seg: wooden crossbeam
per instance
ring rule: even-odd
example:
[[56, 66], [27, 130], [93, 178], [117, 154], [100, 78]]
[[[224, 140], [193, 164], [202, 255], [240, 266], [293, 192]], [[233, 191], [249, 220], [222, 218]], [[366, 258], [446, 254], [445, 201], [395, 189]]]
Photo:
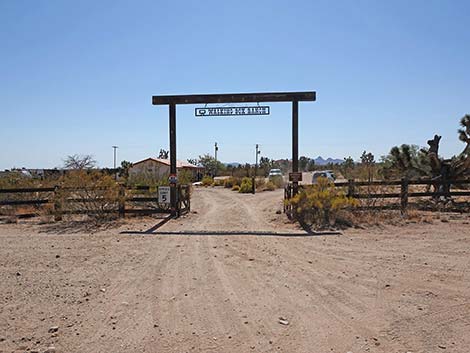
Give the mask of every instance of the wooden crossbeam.
[[288, 92], [266, 93], [247, 93], [225, 94], [206, 94], [184, 95], [174, 95], [152, 96], [152, 104], [155, 105], [184, 104], [203, 104], [226, 103], [245, 103], [268, 102], [316, 101], [316, 92], [312, 91], [308, 92]]

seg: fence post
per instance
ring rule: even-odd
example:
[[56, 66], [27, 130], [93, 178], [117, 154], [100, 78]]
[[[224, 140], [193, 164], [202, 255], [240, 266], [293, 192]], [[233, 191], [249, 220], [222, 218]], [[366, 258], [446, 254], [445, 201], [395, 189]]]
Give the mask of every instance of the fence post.
[[181, 216], [182, 202], [182, 186], [180, 185], [178, 185], [177, 190], [177, 214], [179, 218]]
[[348, 182], [348, 189], [347, 196], [351, 198], [354, 196], [355, 189], [354, 180], [355, 179], [349, 179]]
[[407, 178], [402, 178], [401, 183], [401, 194], [400, 192], [401, 198], [401, 213], [402, 215], [406, 215], [408, 204], [408, 190], [409, 182]]
[[190, 205], [191, 194], [190, 191], [190, 187], [188, 184], [185, 188], [185, 194], [187, 205], [187, 211], [189, 214], [191, 206]]
[[54, 189], [54, 220], [57, 221], [61, 221], [62, 219], [62, 204], [60, 198], [59, 190], [59, 186], [55, 186]]
[[126, 199], [125, 186], [120, 184], [119, 189], [118, 208], [119, 217], [121, 218], [125, 217], [125, 203]]

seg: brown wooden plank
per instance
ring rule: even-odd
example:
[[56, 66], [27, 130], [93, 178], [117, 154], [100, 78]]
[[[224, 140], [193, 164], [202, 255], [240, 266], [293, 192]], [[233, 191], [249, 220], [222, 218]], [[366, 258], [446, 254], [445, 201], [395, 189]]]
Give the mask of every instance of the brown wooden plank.
[[182, 95], [170, 95], [152, 96], [152, 105], [184, 104], [203, 104], [226, 103], [236, 103], [271, 102], [282, 102], [305, 101], [316, 101], [316, 92], [312, 91], [306, 92], [284, 92], [262, 93], [245, 93], [223, 94], [204, 94]]
[[46, 199], [40, 199], [36, 200], [11, 200], [3, 201], [5, 200], [0, 201], [0, 206], [11, 205], [32, 205], [45, 204], [51, 202], [50, 200]]
[[360, 199], [373, 199], [392, 198], [400, 198], [401, 194], [399, 193], [386, 193], [380, 194], [356, 194], [352, 195], [353, 198]]
[[130, 197], [125, 199], [127, 200], [125, 201], [134, 202], [158, 202], [158, 196], [157, 198], [153, 197]]
[[53, 187], [51, 188], [18, 188], [4, 189], [0, 189], [0, 193], [22, 193], [41, 192], [52, 192], [56, 189]]

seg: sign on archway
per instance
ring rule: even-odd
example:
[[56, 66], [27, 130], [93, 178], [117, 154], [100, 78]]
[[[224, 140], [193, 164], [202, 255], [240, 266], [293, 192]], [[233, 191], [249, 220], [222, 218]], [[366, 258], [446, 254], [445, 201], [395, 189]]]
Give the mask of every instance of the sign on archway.
[[[307, 92], [290, 92], [268, 93], [248, 93], [228, 94], [174, 95], [152, 96], [152, 105], [168, 105], [169, 109], [170, 164], [170, 174], [176, 175], [177, 171], [176, 160], [176, 105], [181, 104], [216, 104], [239, 103], [280, 102], [292, 102], [292, 173], [298, 173], [298, 103], [301, 101], [316, 101], [316, 92], [312, 91]], [[269, 107], [265, 106], [264, 107], [226, 107], [204, 108], [196, 108], [195, 111], [196, 116], [230, 116], [243, 115], [265, 115], [269, 114]], [[170, 197], [171, 211], [173, 216], [178, 216], [177, 184], [173, 183], [170, 189]], [[293, 191], [296, 195], [298, 188], [298, 180], [293, 180]], [[209, 109], [213, 109], [209, 114]], [[197, 109], [206, 109], [202, 111]]]

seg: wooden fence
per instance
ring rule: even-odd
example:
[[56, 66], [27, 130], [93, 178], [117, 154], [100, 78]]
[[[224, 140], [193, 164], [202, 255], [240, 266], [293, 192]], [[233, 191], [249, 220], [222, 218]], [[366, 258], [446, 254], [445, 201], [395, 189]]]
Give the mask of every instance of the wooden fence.
[[[448, 201], [455, 198], [464, 198], [470, 196], [470, 190], [465, 190], [465, 186], [470, 187], [470, 180], [443, 180], [421, 179], [411, 180], [404, 178], [405, 179], [390, 181], [361, 181], [349, 180], [346, 182], [340, 182], [334, 183], [334, 188], [342, 188], [345, 192], [346, 196], [360, 200], [390, 200], [384, 204], [370, 203], [366, 205], [362, 204], [357, 208], [362, 209], [370, 208], [385, 209], [400, 209], [404, 214], [410, 205], [410, 199], [415, 198], [423, 198], [434, 201], [434, 205], [439, 204], [439, 201]], [[292, 184], [288, 184], [285, 189], [284, 194], [284, 199], [289, 200], [293, 194], [293, 188]], [[454, 202], [453, 206], [463, 206], [459, 208], [454, 207], [452, 210], [458, 210], [467, 209], [470, 205], [468, 201], [462, 202]], [[412, 204], [419, 208], [432, 210], [437, 208], [430, 205], [420, 204], [422, 205]], [[292, 211], [287, 203], [284, 208], [285, 213]], [[301, 190], [309, 185], [300, 185], [298, 190]], [[424, 187], [428, 190], [414, 190], [423, 188]]]
[[[101, 214], [116, 214], [123, 217], [127, 214], [149, 215], [163, 213], [171, 213], [170, 204], [158, 202], [158, 188], [149, 186], [127, 187], [121, 185], [117, 188], [69, 188], [57, 186], [53, 187], [23, 188], [16, 188], [0, 189], [0, 215], [16, 216], [21, 218], [37, 216], [43, 214], [52, 214], [56, 220], [61, 220], [63, 215], [82, 214], [86, 215]], [[178, 200], [177, 216], [190, 211], [190, 185], [179, 185], [177, 194]], [[21, 207], [25, 208], [31, 212], [17, 212]], [[111, 189], [113, 193], [110, 198], [108, 193]]]

